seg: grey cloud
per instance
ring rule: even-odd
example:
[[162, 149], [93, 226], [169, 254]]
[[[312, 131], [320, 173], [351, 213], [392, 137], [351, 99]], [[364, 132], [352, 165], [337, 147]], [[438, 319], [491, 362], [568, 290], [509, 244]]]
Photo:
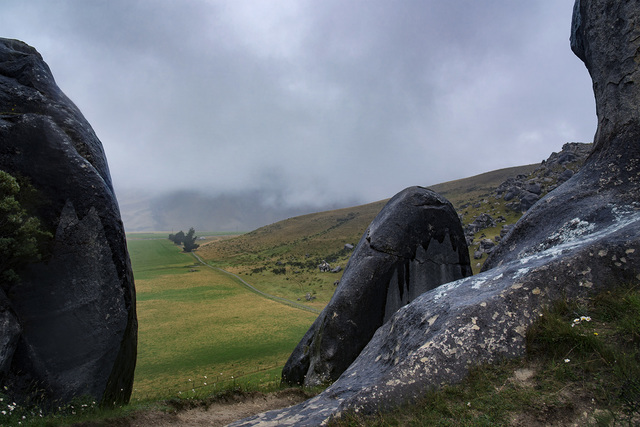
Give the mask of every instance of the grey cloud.
[[154, 191], [196, 189], [215, 194], [256, 191], [273, 194], [277, 203], [290, 206], [376, 200], [389, 197], [408, 185], [426, 185], [513, 165], [538, 162], [569, 140], [590, 141], [596, 124], [588, 73], [570, 51], [568, 41], [572, 0], [548, 0], [532, 2], [451, 0], [446, 2], [417, 0], [391, 1], [207, 1], [129, 0], [91, 1], [72, 0], [27, 2], [8, 0], [0, 5], [2, 36], [19, 38], [36, 47], [50, 65], [59, 84], [88, 117], [105, 147], [116, 188]]

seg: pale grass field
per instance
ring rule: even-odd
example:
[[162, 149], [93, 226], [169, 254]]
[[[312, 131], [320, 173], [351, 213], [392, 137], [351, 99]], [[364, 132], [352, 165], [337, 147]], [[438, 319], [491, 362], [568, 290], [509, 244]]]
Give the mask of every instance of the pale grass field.
[[[192, 259], [185, 259], [185, 265], [161, 275], [144, 275], [150, 279], [136, 280], [139, 330], [138, 358], [132, 399], [141, 400], [196, 395], [202, 396], [219, 388], [221, 384], [276, 381], [286, 360], [315, 318], [314, 314], [268, 300], [246, 290], [228, 275], [205, 267], [192, 267]], [[136, 260], [132, 257], [135, 272]]]

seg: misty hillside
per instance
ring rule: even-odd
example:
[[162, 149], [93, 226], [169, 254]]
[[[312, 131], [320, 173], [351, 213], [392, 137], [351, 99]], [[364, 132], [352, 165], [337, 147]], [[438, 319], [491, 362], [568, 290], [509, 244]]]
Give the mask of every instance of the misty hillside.
[[[252, 230], [290, 218], [313, 213], [337, 210], [357, 205], [357, 202], [345, 205], [331, 204], [320, 206], [303, 206], [294, 208], [283, 206], [277, 199], [259, 191], [213, 196], [197, 191], [176, 191], [152, 196], [142, 191], [118, 191], [118, 197], [122, 218], [127, 232], [156, 231], [175, 231], [192, 227], [201, 231], [220, 231], [243, 232]], [[445, 196], [455, 205], [462, 196], [466, 198], [486, 192], [496, 187], [508, 178], [520, 174], [527, 174], [538, 165], [529, 165], [502, 169], [471, 177], [435, 185], [429, 187]], [[378, 207], [368, 214], [369, 222], [387, 201], [373, 202]]]
[[[356, 245], [365, 229], [388, 201], [387, 199], [367, 204], [313, 213], [290, 218], [264, 226], [230, 240], [209, 243], [198, 249], [203, 257], [220, 261], [231, 259], [238, 261], [237, 257], [251, 257], [251, 263], [255, 262], [252, 254], [269, 254], [278, 253], [298, 257], [321, 256], [333, 251], [337, 251], [347, 243]], [[506, 180], [520, 174], [527, 175], [536, 169], [539, 165], [526, 165], [498, 170], [467, 178], [443, 183], [428, 187], [451, 200], [455, 207], [472, 200], [478, 200], [494, 190]]]
[[331, 210], [343, 207], [336, 204], [317, 206], [288, 207], [278, 201], [278, 197], [271, 197], [258, 191], [213, 196], [197, 191], [176, 191], [153, 195], [146, 194], [142, 191], [125, 191], [118, 191], [118, 197], [122, 218], [127, 232], [186, 230], [191, 227], [201, 231], [219, 231], [244, 232], [288, 218], [319, 211]]

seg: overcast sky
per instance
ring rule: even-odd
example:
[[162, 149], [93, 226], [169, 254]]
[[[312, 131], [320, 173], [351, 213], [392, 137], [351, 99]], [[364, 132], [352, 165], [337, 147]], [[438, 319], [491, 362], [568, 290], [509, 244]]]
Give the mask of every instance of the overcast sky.
[[0, 36], [23, 40], [41, 52], [62, 90], [78, 105], [104, 145], [116, 191], [198, 189], [214, 194], [251, 190], [283, 195], [288, 205], [373, 201], [388, 198], [409, 185], [428, 185], [511, 166], [540, 162], [569, 141], [591, 142], [597, 123], [590, 79], [584, 65], [570, 52], [569, 37], [573, 0], [98, 0], [1, 0], [0, 5]]

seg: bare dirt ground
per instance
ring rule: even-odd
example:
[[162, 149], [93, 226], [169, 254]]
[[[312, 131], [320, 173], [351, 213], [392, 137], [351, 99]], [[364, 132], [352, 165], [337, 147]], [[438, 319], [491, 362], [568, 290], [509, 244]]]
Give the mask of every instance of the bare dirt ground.
[[226, 398], [194, 407], [189, 407], [188, 402], [170, 404], [170, 410], [157, 410], [140, 412], [123, 419], [109, 420], [104, 423], [84, 423], [76, 426], [80, 427], [116, 426], [121, 427], [144, 427], [151, 426], [158, 427], [181, 426], [191, 427], [202, 426], [224, 426], [230, 423], [268, 410], [284, 408], [302, 402], [311, 396], [300, 389], [287, 389], [266, 395], [258, 392], [246, 394], [231, 395]]
[[[74, 427], [129, 427], [222, 426], [266, 411], [288, 407], [303, 402], [314, 395], [301, 389], [291, 388], [268, 394], [257, 392], [244, 393], [240, 392], [206, 401], [175, 400], [166, 402], [165, 409], [143, 410], [122, 418], [75, 424]], [[588, 391], [581, 387], [565, 387], [557, 392], [558, 404], [547, 404], [543, 402], [527, 411], [513, 413], [508, 425], [516, 427], [556, 427], [594, 425], [599, 425], [597, 417], [605, 413], [597, 409], [596, 404]], [[516, 370], [508, 381], [525, 388], [536, 387], [535, 377], [538, 366], [527, 366]], [[640, 425], [640, 420], [637, 416], [627, 421], [630, 425]], [[410, 419], [403, 419], [398, 425], [414, 425]]]

